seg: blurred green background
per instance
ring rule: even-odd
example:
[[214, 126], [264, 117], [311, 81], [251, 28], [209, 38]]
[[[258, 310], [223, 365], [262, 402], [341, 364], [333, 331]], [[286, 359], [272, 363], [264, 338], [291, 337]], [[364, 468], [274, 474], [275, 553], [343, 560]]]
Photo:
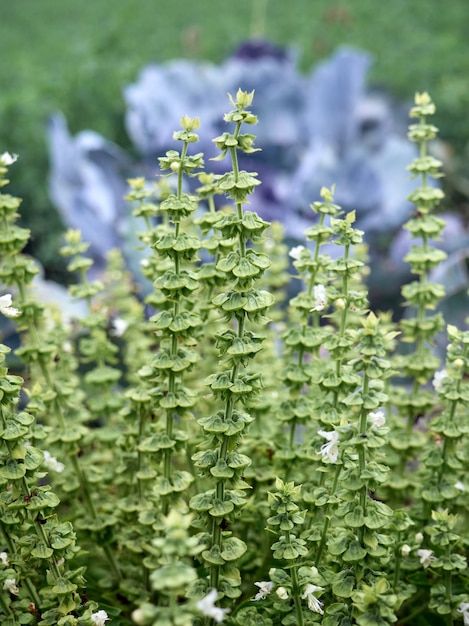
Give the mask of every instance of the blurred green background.
[[[220, 62], [242, 42], [253, 37], [264, 37], [275, 43], [294, 46], [299, 54], [301, 68], [306, 71], [342, 44], [354, 45], [372, 53], [375, 59], [369, 82], [387, 87], [392, 95], [409, 103], [415, 91], [429, 90], [438, 108], [436, 122], [441, 131], [440, 136], [466, 169], [466, 153], [469, 136], [468, 112], [469, 98], [469, 39], [467, 35], [469, 0], [453, 0], [445, 3], [435, 0], [394, 0], [384, 3], [373, 0], [289, 0], [199, 0], [195, 2], [150, 0], [0, 0], [0, 151], [19, 153], [22, 158], [12, 171], [10, 192], [23, 197], [23, 222], [34, 231], [30, 249], [46, 266], [49, 277], [60, 276], [62, 268], [55, 252], [61, 241], [61, 224], [47, 197], [47, 178], [48, 162], [45, 132], [46, 118], [57, 109], [64, 112], [74, 133], [90, 127], [130, 150], [123, 124], [124, 115], [123, 86], [134, 81], [143, 65], [182, 57]], [[459, 202], [465, 202], [464, 194], [449, 194]]]

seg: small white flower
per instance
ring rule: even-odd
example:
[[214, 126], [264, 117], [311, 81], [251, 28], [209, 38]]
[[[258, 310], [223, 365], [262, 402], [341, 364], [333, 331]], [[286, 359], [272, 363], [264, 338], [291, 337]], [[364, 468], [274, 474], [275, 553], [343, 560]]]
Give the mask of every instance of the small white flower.
[[284, 587], [278, 587], [276, 590], [276, 594], [280, 599], [284, 600], [288, 599], [288, 592], [286, 588]]
[[331, 463], [335, 463], [337, 460], [339, 451], [338, 446], [339, 438], [339, 434], [335, 431], [328, 431], [318, 430], [318, 434], [322, 437], [326, 439], [328, 443], [323, 444], [319, 452], [322, 456], [323, 460], [328, 459]]
[[298, 245], [298, 246], [292, 248], [289, 253], [289, 256], [295, 260], [299, 260], [301, 256], [301, 252], [306, 248], [302, 245]]
[[103, 610], [101, 610], [91, 615], [91, 619], [93, 622], [95, 626], [105, 626], [105, 622], [109, 620], [108, 614]]
[[424, 549], [420, 549], [416, 552], [420, 560], [421, 565], [426, 569], [430, 566], [432, 562], [436, 560], [436, 558], [434, 555], [432, 550]]
[[411, 548], [409, 545], [405, 544], [401, 546], [401, 552], [402, 556], [406, 557], [410, 554], [411, 550]]
[[421, 544], [424, 538], [422, 533], [420, 532], [415, 535], [415, 541], [420, 544]]
[[325, 588], [308, 583], [305, 588], [304, 592], [301, 597], [304, 599], [307, 599], [308, 604], [308, 608], [312, 611], [323, 615], [324, 613], [322, 608], [323, 604], [314, 594], [319, 591], [323, 591]]
[[464, 626], [469, 626], [469, 602], [461, 602], [457, 611], [461, 613], [464, 621]]
[[11, 306], [12, 304], [12, 298], [11, 294], [6, 294], [0, 297], [0, 312], [8, 317], [17, 317], [19, 314], [19, 310]]
[[5, 166], [9, 166], [16, 162], [17, 158], [18, 160], [18, 155], [14, 154], [11, 154], [7, 152], [4, 152], [0, 157], [0, 163]]
[[58, 473], [62, 473], [65, 468], [64, 464], [60, 462], [54, 457], [46, 450], [43, 451], [44, 457], [44, 465], [49, 469]]
[[373, 428], [379, 428], [385, 425], [386, 421], [386, 417], [384, 411], [380, 409], [379, 410], [372, 412], [369, 413], [368, 416], [370, 420], [372, 429]]
[[120, 318], [115, 318], [112, 323], [111, 334], [116, 337], [121, 337], [128, 327], [128, 322]]
[[271, 592], [273, 587], [273, 582], [268, 581], [266, 582], [263, 581], [259, 582], [255, 582], [255, 585], [260, 588], [253, 600], [255, 600], [253, 601], [265, 599]]
[[197, 607], [205, 616], [213, 618], [215, 622], [220, 623], [223, 621], [225, 614], [229, 612], [229, 609], [225, 609], [214, 606], [218, 597], [218, 593], [216, 589], [212, 589], [206, 596], [197, 602]]
[[464, 492], [466, 490], [465, 486], [461, 481], [457, 481], [454, 486], [454, 487], [460, 491]]
[[435, 390], [439, 391], [442, 387], [442, 383], [444, 379], [448, 377], [448, 373], [445, 369], [441, 369], [443, 370], [436, 371], [433, 378], [432, 383]]
[[320, 311], [326, 308], [327, 304], [327, 296], [325, 288], [323, 284], [319, 284], [313, 287], [313, 293], [315, 300], [315, 306], [310, 311]]
[[8, 556], [7, 552], [0, 552], [0, 560], [5, 567], [7, 567], [9, 563], [8, 560]]
[[16, 584], [16, 580], [13, 578], [8, 578], [4, 580], [3, 589], [7, 591], [12, 594], [17, 595], [19, 594], [19, 590], [17, 585]]

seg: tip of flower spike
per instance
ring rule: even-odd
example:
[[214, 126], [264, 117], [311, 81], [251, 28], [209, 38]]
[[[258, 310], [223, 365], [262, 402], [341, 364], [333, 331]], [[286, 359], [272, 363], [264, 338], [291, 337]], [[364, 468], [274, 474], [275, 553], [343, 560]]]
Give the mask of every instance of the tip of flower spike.
[[232, 105], [237, 108], [244, 109], [251, 106], [253, 99], [255, 91], [253, 89], [250, 93], [243, 91], [240, 87], [236, 94], [236, 100], [234, 100], [232, 96], [228, 92], [228, 96]]
[[428, 93], [426, 92], [422, 92], [424, 93], [416, 93], [415, 96], [415, 104], [419, 106], [424, 106], [431, 103], [431, 99]]
[[333, 198], [335, 190], [335, 183], [330, 189], [325, 187], [322, 187], [320, 191], [320, 195], [324, 200], [326, 202], [333, 202]]
[[198, 117], [192, 118], [186, 115], [181, 118], [180, 123], [182, 128], [187, 131], [192, 131], [196, 130], [201, 127], [200, 126], [200, 120]]
[[436, 108], [429, 95], [426, 91], [422, 93], [415, 93], [415, 107], [412, 108], [410, 112], [410, 117], [414, 118], [422, 116], [431, 115], [435, 114]]

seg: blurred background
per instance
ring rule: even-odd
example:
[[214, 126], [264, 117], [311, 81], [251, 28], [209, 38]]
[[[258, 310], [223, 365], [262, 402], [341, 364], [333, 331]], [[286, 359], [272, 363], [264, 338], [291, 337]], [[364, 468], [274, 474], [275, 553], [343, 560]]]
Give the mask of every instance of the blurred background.
[[270, 42], [274, 55], [286, 50], [298, 73], [307, 75], [345, 45], [368, 54], [371, 61], [366, 82], [391, 103], [397, 125], [406, 126], [405, 111], [411, 106], [415, 91], [428, 91], [437, 105], [436, 125], [440, 128], [440, 141], [434, 150], [444, 163], [446, 200], [440, 210], [457, 215], [456, 232], [467, 226], [469, 193], [469, 41], [467, 34], [469, 3], [465, 0], [453, 0], [444, 4], [436, 0], [394, 0], [383, 5], [373, 0], [236, 0], [200, 0], [196, 2], [145, 0], [84, 0], [80, 3], [69, 0], [0, 0], [0, 151], [20, 154], [20, 160], [11, 171], [9, 192], [23, 198], [22, 222], [33, 231], [28, 251], [40, 260], [48, 278], [64, 282], [63, 264], [55, 252], [62, 243], [63, 221], [51, 200], [48, 185], [49, 168], [48, 121], [59, 110], [65, 117], [72, 135], [89, 128], [116, 144], [137, 162], [142, 152], [129, 135], [125, 119], [128, 104], [124, 97], [124, 88], [138, 81], [141, 70], [149, 64], [163, 65], [175, 58], [221, 65], [248, 41]]

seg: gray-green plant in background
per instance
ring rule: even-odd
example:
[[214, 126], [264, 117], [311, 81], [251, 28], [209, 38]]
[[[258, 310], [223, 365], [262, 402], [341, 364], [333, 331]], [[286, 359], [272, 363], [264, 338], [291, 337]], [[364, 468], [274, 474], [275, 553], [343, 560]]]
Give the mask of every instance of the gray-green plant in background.
[[[405, 227], [419, 240], [406, 257], [416, 280], [402, 290], [409, 310], [398, 327], [387, 314], [370, 310], [363, 279], [367, 271], [367, 256], [353, 210], [344, 214], [334, 200], [334, 189], [322, 188], [322, 200], [311, 205], [319, 220], [305, 234], [310, 246], [287, 249], [278, 226], [271, 226], [249, 209], [248, 200], [262, 180], [239, 167], [238, 153], [255, 154], [254, 135], [244, 129], [257, 121], [250, 109], [254, 94], [238, 91], [226, 116], [227, 130], [213, 140], [223, 157], [229, 156], [230, 171], [215, 174], [196, 150], [198, 118], [184, 117], [174, 139], [180, 146], [160, 158], [161, 175], [155, 183], [132, 178], [128, 198], [143, 228], [138, 234], [142, 273], [152, 289], [142, 302], [118, 251], [111, 253], [100, 281], [89, 279], [92, 262], [79, 232], [69, 231], [62, 252], [81, 281], [70, 292], [86, 303], [86, 314], [74, 320], [36, 300], [32, 283], [37, 266], [22, 252], [30, 234], [17, 224], [19, 199], [0, 193], [1, 314], [17, 324], [22, 346], [15, 349], [22, 375], [9, 372], [10, 348], [0, 348], [0, 612], [3, 625], [73, 626], [138, 625], [145, 626], [259, 626], [323, 624], [327, 626], [406, 624], [444, 626], [469, 623], [468, 514], [468, 330], [448, 325], [445, 363], [434, 352], [435, 334], [446, 329], [443, 315], [434, 311], [445, 291], [429, 277], [444, 255], [432, 246], [445, 224], [432, 213], [442, 194], [427, 179], [439, 176], [440, 163], [428, 155], [428, 143], [438, 131], [428, 120], [436, 109], [427, 94], [417, 94], [409, 136], [421, 152], [409, 168], [421, 184], [411, 197], [416, 209]], [[287, 257], [293, 258], [295, 295], [287, 302]], [[0, 155], [1, 185], [16, 157]], [[187, 181], [197, 175], [200, 187], [188, 193]], [[226, 205], [216, 210], [213, 196], [226, 196]]]

